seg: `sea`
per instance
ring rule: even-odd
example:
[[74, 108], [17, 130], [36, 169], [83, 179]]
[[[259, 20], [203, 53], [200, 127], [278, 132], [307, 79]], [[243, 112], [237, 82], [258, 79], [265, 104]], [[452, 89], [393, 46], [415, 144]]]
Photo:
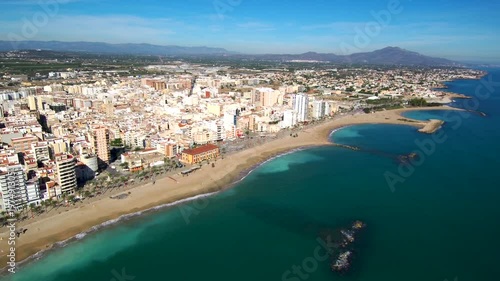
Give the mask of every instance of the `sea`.
[[[428, 281], [499, 281], [500, 270], [500, 69], [491, 68], [482, 80], [460, 80], [446, 83], [448, 91], [464, 94], [472, 99], [456, 99], [451, 105], [469, 111], [421, 111], [404, 113], [406, 117], [423, 120], [438, 118], [447, 121], [434, 135], [420, 134], [414, 127], [397, 125], [359, 125], [342, 128], [331, 135], [332, 141], [361, 148], [357, 151], [338, 147], [317, 147], [292, 152], [263, 163], [233, 188], [207, 197], [200, 197], [188, 202], [124, 218], [60, 244], [54, 250], [40, 255], [16, 269], [16, 273], [3, 276], [2, 280], [23, 281], [41, 280], [62, 281], [96, 280], [109, 281], [197, 280], [240, 281], [272, 280], [281, 281], [319, 280]], [[357, 219], [366, 224], [353, 245], [353, 257], [350, 270], [343, 273], [332, 272], [322, 233], [350, 226]], [[414, 152], [418, 157], [404, 158]]]

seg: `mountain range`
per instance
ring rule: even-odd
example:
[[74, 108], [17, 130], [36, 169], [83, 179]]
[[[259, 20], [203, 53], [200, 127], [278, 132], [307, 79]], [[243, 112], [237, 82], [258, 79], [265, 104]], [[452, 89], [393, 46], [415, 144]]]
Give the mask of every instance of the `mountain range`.
[[315, 61], [348, 64], [398, 65], [433, 66], [458, 66], [462, 64], [447, 59], [431, 57], [397, 47], [388, 47], [370, 52], [355, 53], [348, 55], [338, 55], [331, 53], [323, 53], [309, 52], [301, 54], [269, 54], [259, 55], [241, 54], [229, 51], [223, 48], [215, 48], [202, 46], [198, 47], [188, 47], [172, 45], [165, 46], [148, 44], [114, 44], [99, 42], [72, 42], [50, 41], [0, 41], [0, 51], [27, 50], [40, 50], [63, 51], [110, 54], [148, 55], [165, 56], [221, 56], [247, 59], [281, 61]]

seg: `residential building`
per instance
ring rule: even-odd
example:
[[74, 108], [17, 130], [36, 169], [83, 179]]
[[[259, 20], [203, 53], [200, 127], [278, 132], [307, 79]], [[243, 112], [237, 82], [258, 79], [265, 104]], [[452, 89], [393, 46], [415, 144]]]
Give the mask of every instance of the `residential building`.
[[293, 110], [286, 110], [284, 113], [283, 117], [282, 128], [290, 128], [294, 127], [297, 123], [297, 113]]
[[304, 122], [308, 120], [309, 110], [309, 98], [307, 94], [298, 94], [294, 96], [293, 103], [293, 109], [296, 111], [297, 115], [297, 122]]
[[49, 146], [47, 142], [38, 142], [36, 143], [32, 143], [32, 147], [33, 155], [35, 156], [35, 160], [38, 162], [42, 162], [45, 161], [50, 160], [50, 157]]
[[[320, 119], [326, 116], [327, 115], [329, 115], [329, 104], [322, 100], [315, 100], [314, 102], [313, 100], [312, 117], [315, 119]], [[328, 106], [328, 111], [327, 109]]]
[[11, 143], [12, 147], [16, 150], [16, 152], [30, 153], [32, 149], [32, 144], [34, 144], [38, 142], [39, 141], [37, 137], [28, 135], [27, 136], [19, 138], [12, 138]]
[[194, 164], [199, 163], [205, 160], [211, 160], [216, 159], [219, 155], [220, 154], [219, 147], [215, 145], [211, 144], [207, 144], [193, 149], [189, 149], [185, 150], [182, 152], [181, 161], [190, 164]]
[[61, 193], [72, 194], [74, 193], [77, 186], [75, 167], [76, 163], [76, 159], [72, 155], [68, 154], [56, 154], [55, 157], [55, 162], [54, 173], [57, 184], [60, 185]]
[[98, 158], [102, 163], [109, 164], [110, 160], [110, 146], [109, 131], [106, 127], [98, 126], [99, 127], [94, 127], [89, 135], [89, 140], [93, 147], [95, 154], [97, 154]]
[[16, 212], [22, 210], [24, 205], [26, 205], [28, 201], [28, 196], [26, 188], [26, 183], [25, 176], [22, 165], [17, 164], [15, 165], [0, 166], [0, 211], [4, 211], [8, 212], [11, 211]]

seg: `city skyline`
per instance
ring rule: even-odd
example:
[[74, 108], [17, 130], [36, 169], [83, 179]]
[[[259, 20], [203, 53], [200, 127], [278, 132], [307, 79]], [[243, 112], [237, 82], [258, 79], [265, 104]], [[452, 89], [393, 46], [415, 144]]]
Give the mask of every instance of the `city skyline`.
[[4, 40], [81, 41], [115, 43], [145, 43], [161, 45], [200, 46], [218, 47], [237, 52], [252, 54], [275, 53], [302, 53], [310, 51], [325, 53], [346, 54], [371, 51], [388, 46], [396, 46], [431, 56], [441, 57], [459, 61], [500, 62], [496, 48], [500, 43], [496, 30], [500, 20], [496, 15], [500, 4], [483, 1], [468, 3], [464, 1], [425, 1], [395, 0], [373, 1], [315, 1], [311, 3], [250, 1], [240, 0], [195, 0], [167, 3], [152, 1], [137, 3], [127, 0], [118, 2], [114, 1], [79, 0], [36, 0], [20, 1], [11, 0], [0, 3], [0, 9], [10, 12], [1, 19], [0, 36]]

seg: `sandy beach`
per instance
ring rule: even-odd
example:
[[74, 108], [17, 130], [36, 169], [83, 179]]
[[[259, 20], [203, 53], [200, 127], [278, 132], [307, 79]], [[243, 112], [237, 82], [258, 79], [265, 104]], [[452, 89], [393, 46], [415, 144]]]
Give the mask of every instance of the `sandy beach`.
[[[175, 175], [157, 180], [156, 184], [148, 183], [129, 190], [131, 193], [123, 199], [111, 199], [109, 195], [117, 195], [125, 192], [117, 190], [116, 194], [108, 194], [94, 201], [79, 203], [73, 208], [59, 212], [53, 211], [52, 216], [41, 216], [27, 221], [15, 223], [17, 228], [26, 228], [26, 232], [16, 239], [16, 261], [19, 262], [42, 250], [49, 249], [54, 243], [68, 239], [95, 226], [124, 215], [148, 209], [160, 205], [203, 194], [221, 190], [228, 187], [257, 165], [272, 157], [297, 148], [327, 145], [332, 145], [328, 137], [335, 128], [359, 124], [399, 124], [412, 126], [426, 133], [431, 133], [440, 128], [443, 123], [440, 119], [427, 122], [409, 119], [401, 116], [401, 112], [416, 110], [455, 110], [457, 109], [445, 106], [440, 107], [401, 109], [384, 111], [368, 114], [338, 116], [334, 119], [326, 121], [316, 126], [298, 132], [298, 137], [287, 137], [270, 141], [255, 147], [234, 153], [217, 161], [214, 168], [208, 165], [203, 166], [202, 169], [186, 177]], [[9, 251], [8, 238], [9, 233], [7, 227], [2, 227], [0, 231], [0, 260], [2, 267], [6, 266]]]

